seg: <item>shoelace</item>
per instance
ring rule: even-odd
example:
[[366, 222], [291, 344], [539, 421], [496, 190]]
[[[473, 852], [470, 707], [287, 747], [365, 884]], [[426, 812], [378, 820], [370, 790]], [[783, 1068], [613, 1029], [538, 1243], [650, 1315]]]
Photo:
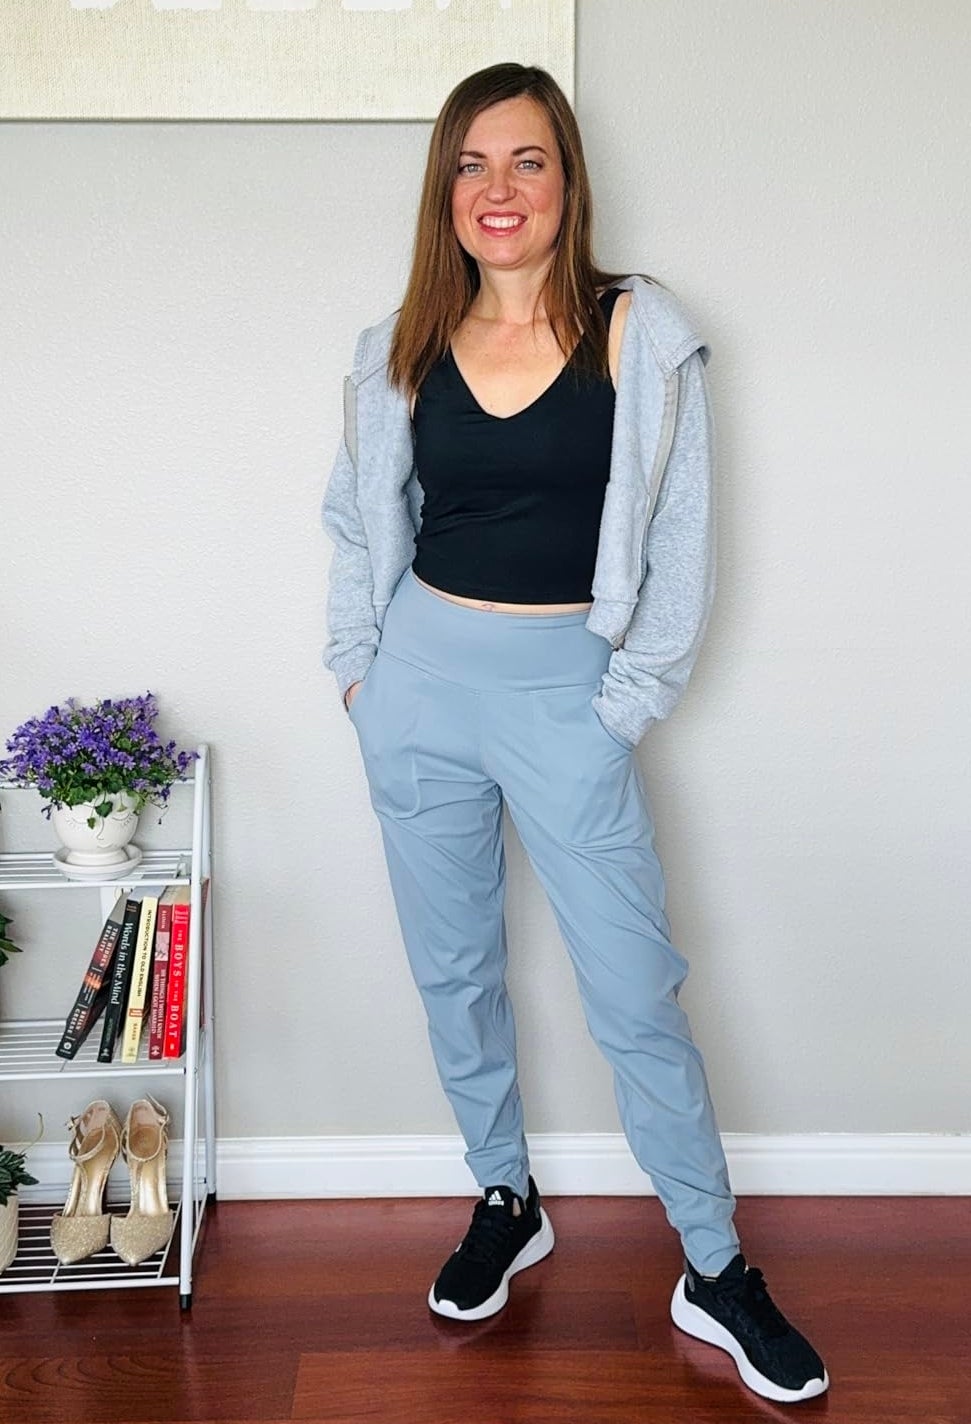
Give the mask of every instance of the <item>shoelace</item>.
[[755, 1267], [749, 1267], [741, 1281], [724, 1284], [718, 1288], [718, 1295], [736, 1300], [743, 1310], [752, 1318], [763, 1334], [770, 1338], [777, 1338], [788, 1333], [790, 1329], [788, 1322], [772, 1301], [767, 1289], [762, 1271]]
[[472, 1222], [460, 1248], [462, 1254], [471, 1260], [488, 1264], [494, 1263], [507, 1244], [516, 1227], [516, 1219], [499, 1209], [490, 1206], [484, 1201], [479, 1201], [474, 1208]]

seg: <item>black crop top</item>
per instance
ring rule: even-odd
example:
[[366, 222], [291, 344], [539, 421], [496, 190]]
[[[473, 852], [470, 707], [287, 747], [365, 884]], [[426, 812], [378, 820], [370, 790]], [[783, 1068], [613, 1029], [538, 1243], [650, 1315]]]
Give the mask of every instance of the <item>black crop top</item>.
[[[572, 357], [538, 399], [508, 418], [493, 416], [482, 409], [461, 376], [450, 346], [419, 388], [413, 420], [417, 474], [425, 498], [412, 568], [417, 576], [442, 591], [484, 600], [531, 603], [590, 602], [605, 489], [609, 474], [615, 393], [610, 379], [576, 378]], [[599, 300], [608, 326], [620, 288], [610, 288]]]

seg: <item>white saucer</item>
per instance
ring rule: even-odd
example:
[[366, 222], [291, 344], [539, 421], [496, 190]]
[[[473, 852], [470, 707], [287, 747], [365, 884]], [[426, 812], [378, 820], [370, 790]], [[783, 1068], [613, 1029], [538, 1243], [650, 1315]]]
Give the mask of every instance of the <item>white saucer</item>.
[[130, 844], [122, 848], [128, 858], [126, 862], [120, 862], [116, 865], [102, 866], [89, 866], [74, 864], [67, 861], [68, 850], [63, 847], [54, 852], [52, 858], [57, 868], [68, 878], [79, 880], [107, 880], [120, 879], [141, 862], [144, 853], [139, 847]]

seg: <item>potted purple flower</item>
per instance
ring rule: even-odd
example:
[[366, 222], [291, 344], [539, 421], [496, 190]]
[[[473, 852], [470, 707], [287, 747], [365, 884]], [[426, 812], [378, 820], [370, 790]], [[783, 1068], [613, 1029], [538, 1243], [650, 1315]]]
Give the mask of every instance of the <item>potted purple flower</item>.
[[159, 710], [151, 692], [144, 696], [100, 700], [93, 706], [81, 706], [71, 697], [64, 706], [51, 706], [42, 718], [32, 718], [18, 727], [5, 745], [12, 755], [0, 761], [0, 773], [22, 786], [35, 786], [48, 799], [42, 810], [53, 823], [63, 849], [54, 855], [62, 868], [73, 866], [93, 873], [136, 863], [141, 853], [129, 845], [137, 828], [138, 817], [147, 804], [166, 806], [172, 783], [182, 776], [198, 752], [176, 750], [176, 742], [161, 743], [153, 725]]

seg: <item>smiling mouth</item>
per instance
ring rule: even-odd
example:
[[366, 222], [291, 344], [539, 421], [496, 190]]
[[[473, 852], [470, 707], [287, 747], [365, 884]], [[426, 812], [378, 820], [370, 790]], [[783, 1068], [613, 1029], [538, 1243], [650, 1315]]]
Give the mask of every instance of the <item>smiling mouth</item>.
[[520, 215], [509, 215], [508, 217], [490, 216], [483, 216], [478, 219], [479, 226], [489, 232], [504, 233], [516, 231], [525, 223], [526, 218]]

